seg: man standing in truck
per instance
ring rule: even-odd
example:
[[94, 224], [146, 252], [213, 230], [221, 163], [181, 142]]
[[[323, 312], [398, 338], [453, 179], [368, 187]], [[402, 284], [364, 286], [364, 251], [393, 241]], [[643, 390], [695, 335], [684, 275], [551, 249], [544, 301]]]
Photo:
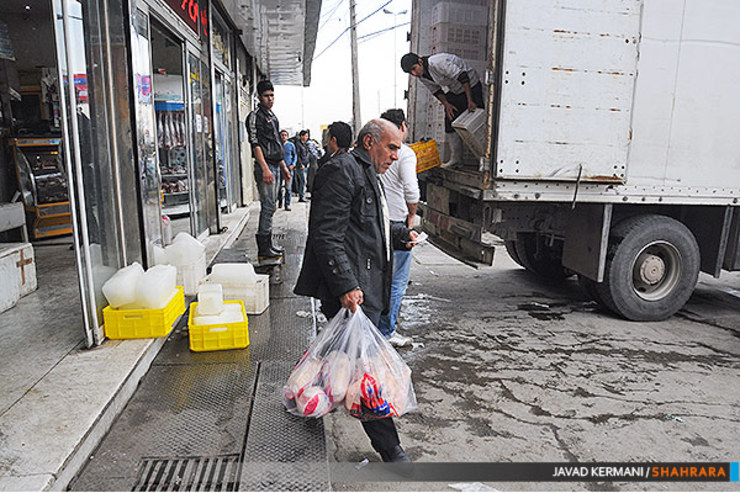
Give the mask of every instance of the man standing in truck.
[[476, 70], [463, 59], [454, 54], [440, 53], [429, 56], [421, 57], [414, 53], [408, 53], [401, 58], [401, 66], [404, 71], [417, 78], [425, 85], [442, 104], [445, 109], [445, 132], [448, 138], [451, 151], [450, 159], [444, 163], [442, 167], [448, 167], [460, 162], [462, 158], [462, 141], [452, 128], [452, 121], [466, 110], [472, 111], [478, 108], [484, 108], [482, 86], [479, 75]]

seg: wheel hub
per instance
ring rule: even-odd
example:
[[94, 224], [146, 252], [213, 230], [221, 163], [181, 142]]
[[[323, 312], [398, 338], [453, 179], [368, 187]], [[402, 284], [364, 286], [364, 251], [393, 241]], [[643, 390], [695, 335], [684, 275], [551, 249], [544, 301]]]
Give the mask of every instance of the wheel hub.
[[647, 284], [654, 285], [661, 281], [665, 275], [666, 268], [665, 263], [661, 258], [655, 255], [649, 254], [644, 257], [640, 266], [639, 272], [642, 281]]

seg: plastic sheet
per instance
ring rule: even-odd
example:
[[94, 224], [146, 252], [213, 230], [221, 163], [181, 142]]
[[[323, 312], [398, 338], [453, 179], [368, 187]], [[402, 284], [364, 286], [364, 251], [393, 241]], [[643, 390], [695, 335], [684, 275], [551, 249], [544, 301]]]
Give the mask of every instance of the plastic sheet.
[[411, 379], [411, 370], [391, 345], [359, 308], [354, 314], [344, 308], [333, 318], [305, 352], [292, 371], [283, 389], [283, 401], [288, 411], [299, 416], [320, 417], [337, 408], [344, 408], [350, 415], [363, 421], [400, 416], [418, 407]]

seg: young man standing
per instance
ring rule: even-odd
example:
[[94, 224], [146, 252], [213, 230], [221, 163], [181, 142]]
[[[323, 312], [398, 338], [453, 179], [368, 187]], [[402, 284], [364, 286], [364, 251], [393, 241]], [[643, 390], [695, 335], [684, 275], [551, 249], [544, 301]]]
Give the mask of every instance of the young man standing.
[[[401, 66], [404, 71], [417, 78], [425, 85], [442, 104], [445, 109], [445, 132], [449, 138], [451, 153], [450, 159], [441, 166], [446, 167], [451, 166], [462, 161], [462, 141], [452, 127], [452, 121], [464, 111], [484, 107], [481, 82], [478, 72], [464, 60], [456, 55], [445, 53], [440, 53], [425, 57], [420, 57], [414, 53], [408, 53], [401, 58]], [[444, 92], [443, 88], [448, 88], [449, 92]]]
[[286, 130], [282, 130], [280, 134], [284, 149], [284, 161], [290, 172], [290, 181], [281, 180], [281, 185], [279, 190], [278, 203], [278, 208], [282, 206], [283, 198], [283, 192], [285, 192], [285, 211], [291, 211], [290, 207], [292, 196], [292, 183], [297, 156], [294, 144], [288, 140], [288, 133]]
[[[417, 158], [413, 150], [402, 142], [398, 155], [398, 161], [385, 173], [378, 176], [384, 188], [388, 204], [389, 216], [391, 223], [400, 224], [413, 229], [420, 194], [416, 172]], [[402, 300], [406, 292], [410, 276], [411, 256], [411, 251], [403, 249], [394, 251], [393, 273], [390, 298], [389, 313], [381, 316], [378, 328], [393, 345], [398, 347], [407, 345], [411, 343], [411, 338], [400, 334], [396, 329], [396, 323]], [[382, 114], [381, 118], [389, 121], [399, 128], [404, 143], [408, 137], [408, 124], [402, 109], [390, 109]]]
[[272, 83], [268, 80], [262, 80], [257, 85], [259, 104], [257, 108], [248, 115], [246, 124], [248, 137], [255, 161], [254, 174], [258, 187], [261, 205], [258, 229], [256, 236], [258, 251], [258, 260], [263, 261], [270, 261], [279, 260], [285, 249], [272, 243], [272, 222], [276, 207], [281, 172], [286, 181], [290, 181], [290, 174], [284, 160], [284, 150], [279, 133], [279, 121], [272, 111], [274, 100], [274, 89]]

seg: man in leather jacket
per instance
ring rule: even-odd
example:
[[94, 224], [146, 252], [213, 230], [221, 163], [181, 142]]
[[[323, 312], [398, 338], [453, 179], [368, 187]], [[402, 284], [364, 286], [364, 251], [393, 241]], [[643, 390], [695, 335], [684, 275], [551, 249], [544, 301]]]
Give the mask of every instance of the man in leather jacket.
[[[387, 206], [377, 175], [385, 172], [398, 158], [398, 151], [401, 146], [401, 134], [396, 126], [385, 120], [371, 120], [360, 130], [357, 147], [348, 153], [338, 153], [318, 170], [310, 213], [308, 238], [302, 267], [294, 292], [300, 295], [312, 296], [321, 300], [322, 310], [330, 319], [342, 308], [347, 308], [354, 312], [360, 304], [367, 317], [377, 326], [381, 313], [388, 310], [392, 269], [393, 249], [409, 249], [417, 234], [401, 224], [391, 224], [387, 216]], [[385, 462], [408, 462], [408, 458], [403, 450], [392, 418], [361, 422], [373, 446]]]
[[274, 89], [272, 83], [268, 80], [262, 80], [257, 85], [259, 104], [257, 108], [248, 115], [246, 123], [248, 136], [255, 162], [254, 171], [255, 180], [258, 186], [261, 207], [256, 237], [259, 260], [278, 260], [283, 254], [285, 249], [272, 243], [272, 220], [276, 209], [281, 171], [286, 182], [290, 180], [290, 173], [284, 161], [284, 150], [279, 131], [279, 123], [271, 108], [274, 103]]

